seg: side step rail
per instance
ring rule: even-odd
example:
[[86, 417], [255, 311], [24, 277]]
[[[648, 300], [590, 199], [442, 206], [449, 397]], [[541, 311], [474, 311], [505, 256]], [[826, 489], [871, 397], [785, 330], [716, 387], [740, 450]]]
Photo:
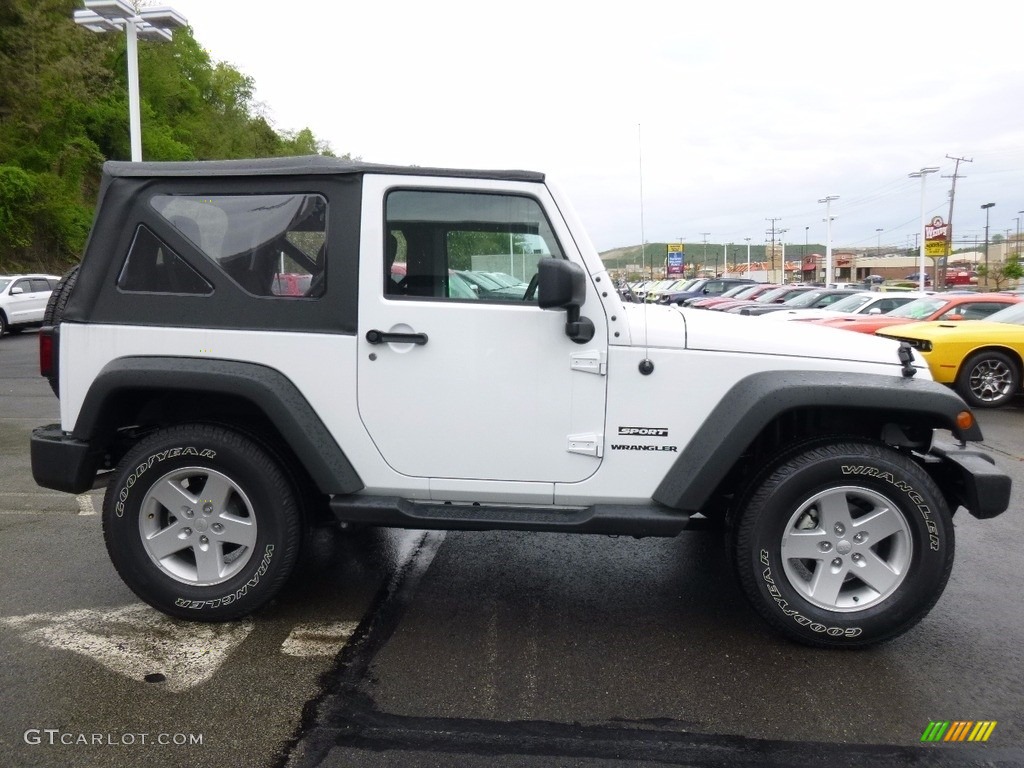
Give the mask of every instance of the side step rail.
[[587, 507], [529, 507], [506, 505], [485, 506], [474, 503], [429, 502], [413, 501], [396, 497], [378, 497], [358, 495], [334, 496], [330, 503], [331, 510], [340, 522], [399, 528], [442, 530], [508, 530], [625, 535], [637, 537], [673, 537], [687, 528], [704, 527], [702, 517], [691, 518], [689, 513], [654, 504], [640, 506], [599, 504]]

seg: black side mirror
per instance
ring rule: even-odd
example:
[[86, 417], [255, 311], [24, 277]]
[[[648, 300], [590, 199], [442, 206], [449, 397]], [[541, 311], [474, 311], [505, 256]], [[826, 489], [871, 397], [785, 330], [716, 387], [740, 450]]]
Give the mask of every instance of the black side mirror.
[[565, 332], [574, 342], [582, 344], [591, 340], [595, 334], [595, 326], [591, 320], [580, 316], [580, 309], [586, 298], [586, 277], [580, 265], [558, 258], [543, 258], [538, 261], [538, 304], [543, 309], [565, 309], [567, 314]]

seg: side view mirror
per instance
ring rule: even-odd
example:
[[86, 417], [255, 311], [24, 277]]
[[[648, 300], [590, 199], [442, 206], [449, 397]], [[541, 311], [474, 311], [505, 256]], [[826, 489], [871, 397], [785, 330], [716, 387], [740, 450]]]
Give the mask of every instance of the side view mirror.
[[879, 308], [875, 307], [876, 308], [869, 309], [869, 310], [867, 314], [870, 315], [881, 315], [883, 311]]
[[10, 295], [18, 295], [24, 293], [24, 289], [20, 286], [16, 286], [11, 288]]
[[566, 335], [575, 342], [581, 344], [590, 341], [595, 333], [595, 327], [592, 321], [580, 315], [580, 310], [586, 298], [586, 277], [580, 265], [561, 259], [552, 257], [538, 260], [538, 284], [537, 289], [538, 305], [543, 309], [565, 309], [567, 314], [565, 330]]

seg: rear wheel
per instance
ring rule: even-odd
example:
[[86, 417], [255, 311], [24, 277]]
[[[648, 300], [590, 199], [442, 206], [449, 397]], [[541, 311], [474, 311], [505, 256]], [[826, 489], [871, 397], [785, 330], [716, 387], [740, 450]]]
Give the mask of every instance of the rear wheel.
[[975, 353], [965, 362], [957, 377], [956, 389], [970, 406], [982, 408], [1002, 406], [1011, 400], [1020, 388], [1020, 373], [1017, 365], [1009, 356], [999, 351], [992, 350]]
[[253, 440], [227, 429], [208, 425], [185, 425], [158, 431], [140, 443], [123, 458], [108, 488], [103, 509], [104, 535], [110, 557], [123, 581], [144, 601], [169, 615], [203, 621], [236, 619], [257, 610], [278, 593], [293, 570], [302, 539], [303, 521], [293, 487], [279, 463]]
[[792, 639], [808, 645], [834, 647], [860, 647], [893, 638], [913, 627], [925, 616], [943, 592], [954, 558], [954, 536], [951, 516], [943, 496], [930, 477], [913, 460], [882, 444], [849, 440], [833, 444], [804, 445], [780, 457], [754, 484], [734, 528], [735, 565], [746, 596], [770, 625]]

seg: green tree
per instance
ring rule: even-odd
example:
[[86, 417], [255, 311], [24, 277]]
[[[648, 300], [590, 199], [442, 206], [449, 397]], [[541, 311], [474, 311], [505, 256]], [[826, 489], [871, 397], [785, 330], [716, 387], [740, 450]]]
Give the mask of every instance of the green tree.
[[1009, 255], [1003, 263], [992, 264], [987, 267], [983, 265], [979, 266], [977, 270], [980, 279], [984, 280], [992, 289], [998, 291], [1011, 282], [1020, 280], [1024, 275], [1024, 268], [1021, 264], [1018, 255]]
[[[73, 23], [73, 11], [81, 6], [80, 0], [0, 0], [0, 169], [0, 262], [4, 269], [55, 271], [76, 260], [87, 237], [104, 161], [130, 158], [127, 94], [126, 40], [124, 34], [95, 34]], [[277, 131], [270, 125], [255, 102], [254, 80], [229, 64], [214, 61], [193, 36], [191, 28], [177, 31], [170, 43], [139, 42], [140, 96], [143, 149], [145, 160], [191, 160], [331, 153], [330, 146], [305, 128], [295, 133]]]

